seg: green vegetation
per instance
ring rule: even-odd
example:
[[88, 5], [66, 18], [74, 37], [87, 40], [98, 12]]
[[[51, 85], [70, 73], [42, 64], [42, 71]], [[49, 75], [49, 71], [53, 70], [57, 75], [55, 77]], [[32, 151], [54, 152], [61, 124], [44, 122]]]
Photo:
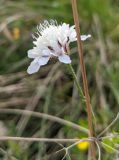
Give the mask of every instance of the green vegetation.
[[[36, 31], [36, 26], [45, 19], [56, 19], [59, 23], [64, 22], [73, 24], [72, 10], [71, 5], [69, 0], [13, 0], [0, 0], [0, 57], [1, 61], [0, 66], [0, 108], [24, 109], [47, 113], [76, 123], [84, 127], [88, 128], [87, 117], [85, 103], [82, 103], [77, 90], [73, 82], [73, 78], [65, 64], [61, 64], [53, 59], [46, 66], [42, 67], [38, 73], [29, 76], [26, 71], [30, 61], [27, 57], [27, 50], [33, 47], [31, 34]], [[82, 34], [92, 34], [92, 38], [83, 43], [83, 47], [87, 74], [92, 106], [94, 113], [93, 122], [94, 120], [94, 127], [97, 135], [105, 128], [106, 128], [115, 117], [119, 111], [119, 30], [119, 4], [118, 0], [77, 0], [78, 3], [79, 17]], [[33, 137], [64, 138], [82, 138], [88, 136], [84, 133], [69, 127], [45, 119], [11, 114], [0, 114], [0, 136], [14, 136]], [[5, 141], [0, 143], [0, 160], [43, 160], [52, 159], [61, 160], [65, 152], [54, 153], [61, 149], [62, 145], [58, 143], [25, 142]], [[119, 137], [117, 136], [114, 138], [103, 139], [103, 143], [107, 144], [101, 147], [101, 155], [102, 160], [118, 160], [119, 154], [113, 148], [119, 150]], [[82, 80], [76, 45], [76, 43], [71, 45], [71, 54], [72, 64], [79, 79], [82, 85]], [[70, 157], [67, 157], [67, 160], [87, 160], [88, 150], [81, 150], [76, 146], [70, 150]], [[119, 126], [118, 121], [102, 136], [111, 135], [119, 135]], [[64, 146], [68, 146], [72, 143], [64, 143]]]

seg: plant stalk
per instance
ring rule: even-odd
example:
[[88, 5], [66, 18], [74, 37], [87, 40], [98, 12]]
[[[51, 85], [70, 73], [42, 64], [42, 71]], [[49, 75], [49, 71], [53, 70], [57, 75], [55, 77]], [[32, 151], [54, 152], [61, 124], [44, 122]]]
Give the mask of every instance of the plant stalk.
[[77, 88], [79, 93], [79, 96], [83, 99], [81, 100], [85, 100], [85, 96], [84, 95], [81, 87], [78, 81], [77, 77], [73, 68], [71, 64], [66, 65], [68, 66], [68, 68], [70, 71], [72, 75]]
[[[86, 104], [88, 119], [89, 132], [89, 136], [92, 137], [94, 136], [93, 125], [92, 115], [91, 106], [89, 93], [87, 79], [85, 66], [84, 61], [83, 54], [83, 50], [80, 36], [81, 36], [80, 32], [79, 21], [78, 14], [77, 5], [77, 1], [75, 0], [71, 0], [72, 6], [73, 16], [76, 30], [77, 36], [77, 41], [78, 49], [79, 59], [81, 67], [81, 72], [82, 74], [83, 84], [85, 97], [86, 101], [85, 99]], [[91, 145], [91, 158], [94, 159], [95, 159], [95, 146], [93, 142]]]

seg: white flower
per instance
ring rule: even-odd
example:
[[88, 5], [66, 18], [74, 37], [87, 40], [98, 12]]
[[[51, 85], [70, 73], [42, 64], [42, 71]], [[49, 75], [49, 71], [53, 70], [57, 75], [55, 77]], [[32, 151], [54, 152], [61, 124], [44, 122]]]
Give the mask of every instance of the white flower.
[[[77, 40], [76, 35], [75, 26], [71, 26], [70, 28], [69, 24], [64, 23], [60, 25], [58, 25], [56, 21], [52, 20], [50, 22], [46, 21], [38, 26], [37, 27], [37, 36], [33, 36], [33, 37], [35, 40], [34, 42], [33, 40], [34, 47], [28, 51], [28, 57], [33, 59], [33, 60], [27, 70], [28, 73], [31, 74], [37, 72], [40, 68], [42, 66], [48, 63], [49, 59], [52, 57], [56, 57], [61, 62], [67, 64], [71, 63], [71, 60], [68, 54], [68, 49], [70, 42], [73, 42]], [[82, 35], [81, 38], [82, 42], [83, 41], [90, 37], [90, 35]]]

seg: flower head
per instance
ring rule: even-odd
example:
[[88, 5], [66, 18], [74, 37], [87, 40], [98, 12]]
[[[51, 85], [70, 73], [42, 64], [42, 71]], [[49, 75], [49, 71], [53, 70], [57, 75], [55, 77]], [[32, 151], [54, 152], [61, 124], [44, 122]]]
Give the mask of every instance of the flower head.
[[[71, 26], [70, 28], [69, 24], [64, 23], [59, 25], [58, 25], [56, 21], [52, 20], [50, 21], [45, 21], [41, 24], [37, 26], [37, 36], [33, 36], [34, 39], [33, 44], [35, 45], [33, 48], [28, 51], [28, 57], [33, 59], [33, 60], [27, 70], [28, 73], [31, 74], [37, 72], [40, 68], [42, 66], [47, 64], [50, 58], [55, 57], [61, 62], [67, 64], [71, 63], [71, 60], [68, 54], [68, 48], [70, 43], [75, 41], [77, 40], [76, 35], [75, 26]], [[81, 38], [83, 41], [90, 37], [90, 35], [82, 35]]]

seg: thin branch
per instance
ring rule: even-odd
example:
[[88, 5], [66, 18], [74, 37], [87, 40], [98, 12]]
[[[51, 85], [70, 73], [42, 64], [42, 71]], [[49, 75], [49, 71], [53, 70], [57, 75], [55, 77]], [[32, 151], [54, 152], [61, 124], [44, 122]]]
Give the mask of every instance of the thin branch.
[[115, 135], [110, 135], [98, 138], [100, 140], [111, 138], [119, 138], [119, 135], [117, 134]]
[[97, 136], [98, 138], [102, 136], [110, 127], [114, 125], [117, 120], [119, 119], [119, 112], [116, 117], [104, 130]]
[[[56, 152], [57, 153], [63, 150], [67, 151], [66, 152], [64, 157], [62, 158], [66, 157], [67, 153], [68, 155], [68, 150], [80, 143], [86, 141], [94, 141], [96, 143], [98, 150], [99, 156], [98, 160], [101, 160], [101, 154], [100, 147], [98, 143], [95, 138], [91, 137], [93, 138], [85, 138], [80, 140], [78, 139], [64, 139], [52, 138], [54, 139], [50, 138], [39, 138], [23, 137], [15, 137], [5, 136], [1, 136], [0, 139], [0, 141], [11, 141], [9, 140], [16, 141], [21, 141], [34, 142], [32, 141], [37, 142], [50, 142], [48, 143], [53, 142], [61, 142], [65, 143], [63, 142], [67, 143], [65, 142], [69, 143], [74, 142], [73, 144], [65, 148], [65, 147], [62, 149]], [[105, 143], [101, 142], [103, 145], [107, 145]], [[114, 149], [112, 150], [117, 151], [116, 149], [112, 148], [110, 149]], [[106, 146], [109, 147], [111, 146]]]
[[100, 143], [104, 146], [105, 146], [110, 149], [117, 153], [119, 153], [119, 151], [111, 146], [103, 142]]
[[66, 148], [66, 149], [70, 149], [80, 143], [86, 141], [87, 141], [91, 142], [96, 140], [92, 137], [93, 138], [85, 138], [81, 139], [78, 141], [77, 141], [73, 144]]
[[65, 148], [65, 154], [61, 160], [64, 160], [68, 154], [68, 152]]
[[16, 141], [21, 141], [34, 142], [32, 141], [37, 142], [68, 142], [66, 143], [71, 142], [75, 142], [80, 140], [78, 139], [62, 139], [54, 138], [56, 139], [52, 138], [54, 139], [50, 138], [38, 138], [24, 137], [16, 137], [4, 136], [0, 136], [0, 141], [10, 141], [8, 140]]
[[92, 136], [91, 138], [84, 138], [79, 140], [75, 142], [69, 146], [68, 147], [64, 147], [56, 152], [54, 153], [58, 153], [64, 150], [65, 150], [65, 154], [62, 159], [63, 160], [65, 160], [63, 159], [67, 157], [65, 156], [69, 156], [69, 152], [68, 151], [75, 146], [80, 143], [86, 141], [94, 141], [95, 139], [94, 140]]
[[[68, 150], [75, 146], [76, 145], [82, 142], [87, 141], [91, 142], [95, 142], [96, 145], [98, 150], [98, 160], [101, 160], [101, 150], [97, 140], [95, 137], [91, 137], [89, 138], [85, 138], [78, 141], [66, 148], [64, 149]], [[67, 150], [67, 152], [68, 152], [68, 151]]]
[[[93, 137], [94, 133], [93, 132], [93, 124], [92, 117], [91, 106], [89, 93], [87, 79], [85, 65], [83, 55], [83, 51], [81, 39], [80, 29], [79, 24], [79, 20], [77, 6], [77, 1], [75, 0], [71, 0], [72, 4], [73, 16], [76, 30], [77, 34], [77, 38], [78, 52], [80, 59], [79, 58], [80, 62], [82, 75], [83, 81], [84, 90], [86, 101], [85, 100], [86, 104], [88, 117], [89, 133], [89, 136], [92, 137]], [[93, 143], [92, 142], [91, 149], [91, 155], [94, 160], [95, 158], [95, 147]]]
[[101, 150], [98, 142], [96, 140], [95, 143], [97, 145], [98, 153], [98, 160], [101, 160]]
[[25, 110], [15, 109], [0, 109], [0, 113], [11, 114], [19, 114], [17, 115], [22, 114], [28, 116], [34, 116], [32, 117], [42, 118], [57, 122], [64, 125], [70, 126], [70, 127], [86, 133], [88, 134], [88, 129], [85, 128], [74, 123], [63, 119], [55, 116], [44, 113], [37, 112]]
[[90, 134], [91, 137], [93, 137], [93, 128], [92, 115], [90, 102], [90, 98], [88, 88], [87, 78], [86, 73], [84, 61], [83, 55], [83, 51], [81, 39], [80, 36], [81, 38], [79, 23], [78, 15], [77, 6], [76, 0], [71, 0], [72, 2], [72, 6], [74, 21], [76, 29], [77, 35], [78, 52], [80, 59], [81, 70], [82, 74], [84, 89], [85, 96], [86, 102], [85, 100], [87, 108], [88, 119]]

